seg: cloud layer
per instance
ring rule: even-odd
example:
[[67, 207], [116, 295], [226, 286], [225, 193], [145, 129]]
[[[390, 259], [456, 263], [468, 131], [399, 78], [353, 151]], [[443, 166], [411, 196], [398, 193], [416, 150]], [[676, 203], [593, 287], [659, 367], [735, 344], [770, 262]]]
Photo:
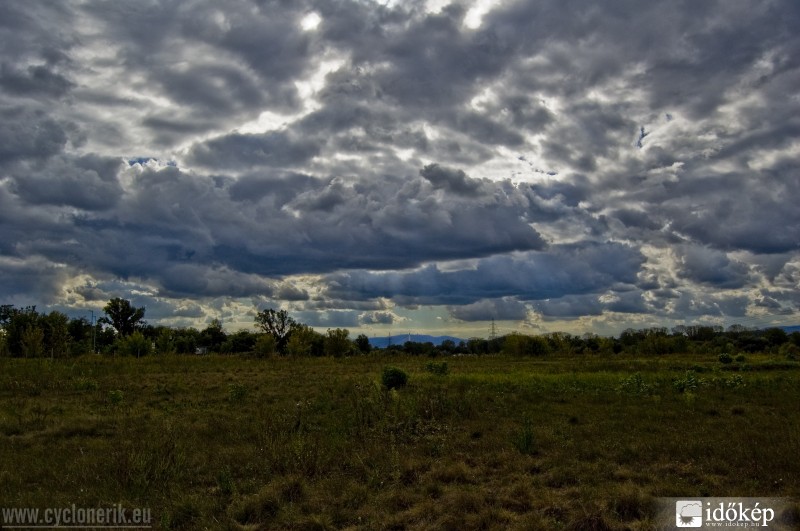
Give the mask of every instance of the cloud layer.
[[392, 325], [469, 335], [493, 318], [515, 327], [613, 332], [625, 327], [697, 321], [762, 325], [795, 321], [800, 301], [800, 104], [795, 92], [800, 83], [800, 7], [788, 0], [655, 3], [569, 1], [495, 1], [488, 8], [461, 1], [371, 2], [367, 1], [213, 2], [66, 1], [55, 4], [42, 0], [0, 6], [0, 297], [5, 303], [44, 305], [79, 312], [119, 295], [147, 305], [150, 320], [189, 325], [220, 316], [232, 326], [249, 324], [254, 306], [282, 306], [314, 325], [384, 330]]

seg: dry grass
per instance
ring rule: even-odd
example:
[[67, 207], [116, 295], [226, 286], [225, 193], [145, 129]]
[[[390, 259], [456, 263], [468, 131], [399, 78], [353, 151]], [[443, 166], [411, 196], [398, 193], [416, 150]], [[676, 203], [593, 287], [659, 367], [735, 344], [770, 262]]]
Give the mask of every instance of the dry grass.
[[[430, 360], [417, 358], [285, 359], [259, 360], [213, 356], [136, 359], [87, 358], [65, 361], [0, 359], [0, 498], [7, 507], [107, 506], [151, 507], [160, 529], [651, 529], [656, 496], [800, 496], [800, 416], [800, 367], [774, 364], [768, 359], [747, 359], [752, 371], [723, 371], [717, 361], [674, 357], [648, 359], [556, 358], [525, 360], [501, 357], [447, 359], [449, 375], [432, 374], [426, 366]], [[407, 387], [389, 392], [379, 385], [383, 366], [397, 366], [411, 374]]]

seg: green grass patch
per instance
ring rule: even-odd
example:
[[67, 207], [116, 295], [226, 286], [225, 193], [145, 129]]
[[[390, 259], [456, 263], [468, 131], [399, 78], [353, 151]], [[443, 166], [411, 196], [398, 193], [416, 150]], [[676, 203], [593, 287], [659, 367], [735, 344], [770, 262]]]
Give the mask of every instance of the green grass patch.
[[[116, 505], [151, 508], [157, 528], [174, 529], [446, 529], [450, 528], [571, 529], [649, 529], [653, 522], [653, 499], [660, 496], [779, 496], [800, 499], [800, 416], [800, 365], [788, 360], [755, 355], [723, 365], [715, 356], [632, 359], [613, 357], [454, 357], [432, 363], [428, 358], [374, 356], [308, 359], [167, 356], [137, 359], [89, 357], [71, 360], [0, 359], [0, 498], [9, 508]], [[387, 385], [384, 368], [403, 367], [405, 386]]]

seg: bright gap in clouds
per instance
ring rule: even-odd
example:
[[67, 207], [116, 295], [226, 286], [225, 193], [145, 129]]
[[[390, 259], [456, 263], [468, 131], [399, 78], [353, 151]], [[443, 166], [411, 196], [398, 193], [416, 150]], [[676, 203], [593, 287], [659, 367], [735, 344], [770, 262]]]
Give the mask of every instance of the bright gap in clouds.
[[318, 27], [322, 20], [321, 16], [315, 12], [311, 12], [304, 17], [301, 21], [301, 28], [305, 31], [313, 31]]
[[464, 25], [468, 28], [473, 29], [477, 29], [482, 25], [483, 17], [495, 6], [499, 3], [497, 0], [479, 0], [473, 7], [468, 10], [464, 18]]

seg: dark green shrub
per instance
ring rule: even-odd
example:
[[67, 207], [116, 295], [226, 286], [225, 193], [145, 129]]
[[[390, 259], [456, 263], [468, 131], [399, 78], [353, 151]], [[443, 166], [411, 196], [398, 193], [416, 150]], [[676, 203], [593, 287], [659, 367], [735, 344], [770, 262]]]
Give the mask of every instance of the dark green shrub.
[[400, 368], [390, 366], [383, 369], [381, 380], [383, 385], [388, 389], [394, 389], [403, 387], [407, 384], [408, 378], [408, 374]]
[[228, 386], [228, 398], [230, 402], [241, 402], [247, 397], [248, 393], [248, 388], [244, 384], [234, 383], [230, 383]]
[[734, 358], [736, 362], [745, 362], [746, 360], [745, 356], [743, 354], [739, 354]]
[[439, 376], [446, 376], [449, 372], [449, 368], [447, 362], [428, 362], [426, 365], [426, 371]]
[[718, 358], [720, 362], [724, 364], [728, 364], [732, 363], [733, 359], [730, 355], [730, 354], [725, 353], [721, 353]]
[[618, 388], [619, 392], [626, 394], [639, 395], [645, 395], [651, 393], [651, 385], [647, 384], [639, 373], [636, 373], [622, 380]]

